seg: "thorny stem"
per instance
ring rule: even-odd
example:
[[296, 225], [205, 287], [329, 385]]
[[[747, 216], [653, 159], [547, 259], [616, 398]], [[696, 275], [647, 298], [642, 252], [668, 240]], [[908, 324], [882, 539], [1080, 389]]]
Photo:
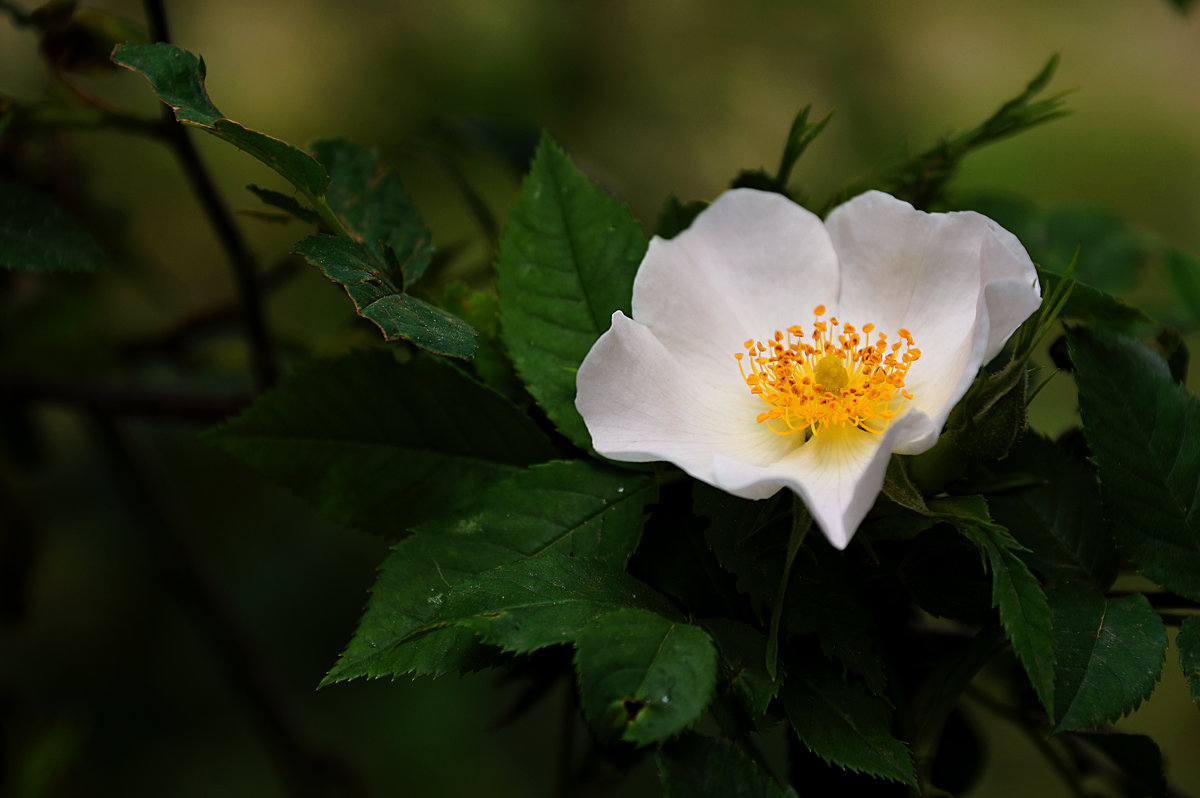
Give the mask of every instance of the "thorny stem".
[[[257, 277], [255, 260], [227, 205], [217, 191], [214, 182], [185, 126], [176, 123], [171, 109], [163, 105], [165, 139], [179, 161], [191, 188], [200, 203], [230, 262], [239, 299], [239, 307], [250, 352], [255, 383], [260, 391], [272, 386], [278, 377], [278, 368], [272, 346], [266, 330], [262, 294]], [[145, 0], [145, 8], [153, 39], [160, 41], [170, 41], [163, 0]]]

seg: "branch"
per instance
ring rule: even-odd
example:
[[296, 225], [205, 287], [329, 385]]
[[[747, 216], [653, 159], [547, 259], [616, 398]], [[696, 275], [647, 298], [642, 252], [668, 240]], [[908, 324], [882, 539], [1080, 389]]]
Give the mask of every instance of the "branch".
[[74, 406], [115, 416], [133, 416], [187, 421], [209, 424], [223, 420], [241, 411], [253, 401], [253, 395], [247, 392], [230, 392], [206, 394], [135, 386], [113, 386], [52, 377], [0, 373], [0, 405], [10, 403], [37, 403]]
[[[265, 325], [262, 295], [258, 282], [255, 260], [228, 207], [220, 195], [185, 126], [175, 122], [173, 110], [163, 105], [164, 124], [169, 124], [166, 140], [179, 161], [191, 188], [200, 203], [230, 262], [239, 298], [240, 311], [250, 352], [255, 381], [260, 391], [272, 385], [278, 377], [278, 368]], [[144, 0], [153, 36], [160, 41], [169, 41], [167, 23], [162, 0]]]

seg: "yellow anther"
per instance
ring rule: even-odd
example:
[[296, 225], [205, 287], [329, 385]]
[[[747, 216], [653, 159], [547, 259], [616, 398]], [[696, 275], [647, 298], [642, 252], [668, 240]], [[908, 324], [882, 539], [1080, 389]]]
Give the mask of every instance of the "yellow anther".
[[826, 306], [815, 306], [811, 343], [803, 342], [803, 330], [799, 324], [774, 333], [769, 347], [750, 338], [743, 345], [750, 358], [735, 354], [748, 389], [768, 406], [766, 411], [755, 416], [759, 423], [773, 422], [769, 428], [780, 434], [803, 433], [817, 434], [828, 426], [855, 427], [878, 434], [912, 397], [903, 384], [909, 368], [921, 355], [907, 328], [896, 331], [902, 342], [888, 344], [885, 334], [874, 334], [874, 324], [862, 324], [860, 336], [849, 322], [841, 326], [834, 316], [822, 321]]

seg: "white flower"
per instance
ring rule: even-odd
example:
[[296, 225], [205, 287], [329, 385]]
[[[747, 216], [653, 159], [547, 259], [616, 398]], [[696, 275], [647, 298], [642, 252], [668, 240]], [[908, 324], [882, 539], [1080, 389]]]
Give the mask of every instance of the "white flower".
[[741, 189], [724, 193], [674, 240], [653, 239], [634, 281], [631, 319], [619, 311], [578, 369], [576, 403], [599, 454], [624, 461], [670, 461], [694, 477], [745, 499], [763, 499], [786, 487], [799, 494], [832, 544], [843, 549], [877, 498], [891, 452], [915, 454], [933, 447], [949, 414], [984, 365], [1042, 301], [1034, 265], [1017, 239], [990, 219], [971, 211], [930, 215], [879, 191], [866, 193], [833, 210], [825, 221], [778, 194]]

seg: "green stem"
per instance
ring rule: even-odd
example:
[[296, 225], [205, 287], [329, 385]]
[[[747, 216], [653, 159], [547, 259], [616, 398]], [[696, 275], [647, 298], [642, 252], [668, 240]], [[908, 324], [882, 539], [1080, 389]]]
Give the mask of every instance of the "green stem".
[[321, 220], [335, 235], [352, 240], [356, 240], [336, 214], [331, 209], [323, 196], [318, 197], [306, 190], [297, 186], [312, 206]]
[[779, 628], [786, 591], [795, 558], [802, 545], [804, 540], [812, 525], [812, 518], [799, 496], [793, 495], [793, 521], [788, 543], [788, 549], [783, 572], [777, 592], [771, 618], [766, 651], [766, 669], [772, 681], [777, 681], [777, 668], [779, 640]]

